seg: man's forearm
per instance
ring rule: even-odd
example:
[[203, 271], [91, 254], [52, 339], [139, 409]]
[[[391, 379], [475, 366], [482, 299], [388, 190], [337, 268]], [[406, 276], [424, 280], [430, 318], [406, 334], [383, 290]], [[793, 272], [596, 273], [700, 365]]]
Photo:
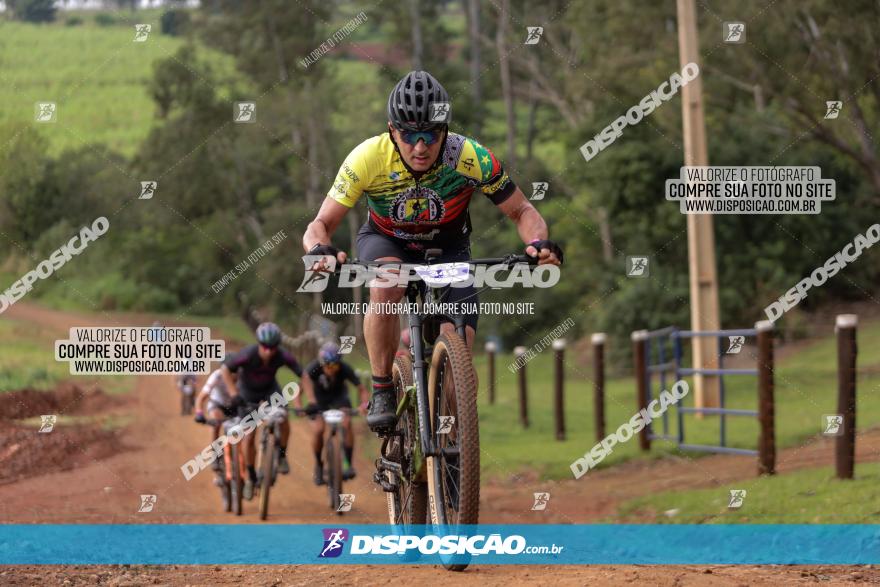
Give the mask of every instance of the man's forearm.
[[502, 203], [498, 204], [498, 208], [515, 223], [519, 236], [524, 243], [528, 244], [536, 240], [546, 240], [548, 236], [547, 224], [534, 206], [527, 200], [520, 189], [516, 188], [514, 192], [506, 199]]
[[221, 372], [221, 376], [226, 386], [228, 392], [231, 397], [236, 397], [238, 393], [237, 387], [227, 366], [223, 365]]
[[548, 238], [548, 229], [545, 221], [537, 210], [531, 205], [524, 209], [517, 219], [516, 224], [519, 235], [523, 242], [528, 244], [535, 240], [543, 240]]
[[306, 253], [317, 244], [330, 244], [330, 237], [327, 230], [327, 227], [322, 220], [316, 219], [308, 225], [303, 237], [303, 246]]
[[309, 403], [316, 403], [316, 399], [312, 382], [308, 376], [304, 376], [302, 379], [303, 387], [306, 396]]

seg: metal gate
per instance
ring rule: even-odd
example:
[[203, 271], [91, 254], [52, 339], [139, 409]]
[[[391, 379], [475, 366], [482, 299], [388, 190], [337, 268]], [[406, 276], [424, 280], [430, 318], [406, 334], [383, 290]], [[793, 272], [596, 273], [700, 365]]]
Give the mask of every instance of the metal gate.
[[[640, 331], [633, 334], [633, 340], [644, 345], [642, 353], [644, 358], [642, 369], [637, 363], [637, 377], [642, 378], [645, 395], [643, 406], [647, 406], [654, 398], [652, 387], [655, 374], [659, 374], [660, 391], [666, 389], [669, 374], [673, 377], [673, 383], [685, 377], [693, 375], [710, 375], [719, 377], [719, 407], [688, 407], [676, 404], [677, 434], [670, 433], [669, 410], [664, 412], [661, 419], [662, 431], [657, 433], [653, 422], [645, 427], [647, 442], [643, 442], [643, 448], [649, 448], [651, 440], [661, 440], [674, 441], [680, 449], [685, 450], [731, 454], [758, 455], [758, 450], [727, 447], [727, 416], [760, 417], [759, 411], [726, 407], [725, 376], [758, 375], [759, 369], [724, 368], [724, 360], [731, 337], [758, 337], [758, 329], [746, 329], [707, 331], [697, 332], [669, 327], [653, 331]], [[683, 366], [683, 340], [698, 337], [715, 337], [718, 341], [718, 369], [702, 369]], [[720, 416], [719, 444], [715, 445], [692, 444], [686, 442], [684, 416], [688, 413]]]

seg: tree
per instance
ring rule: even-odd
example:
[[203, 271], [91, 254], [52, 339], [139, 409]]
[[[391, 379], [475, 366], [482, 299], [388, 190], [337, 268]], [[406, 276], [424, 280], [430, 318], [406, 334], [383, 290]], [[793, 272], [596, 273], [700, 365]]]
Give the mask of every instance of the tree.
[[[872, 205], [880, 205], [880, 159], [874, 137], [880, 121], [880, 36], [878, 32], [880, 5], [870, 0], [852, 0], [843, 11], [837, 4], [821, 0], [785, 0], [773, 5], [773, 18], [763, 18], [761, 27], [747, 28], [752, 44], [761, 50], [737, 51], [738, 45], [731, 45], [719, 52], [717, 69], [723, 70], [739, 82], [766, 89], [769, 104], [775, 105], [789, 128], [783, 132], [789, 142], [810, 139], [826, 144], [857, 165], [873, 187]], [[827, 101], [843, 102], [839, 116], [834, 119], [825, 119]], [[704, 23], [708, 35], [718, 32], [713, 23]], [[751, 2], [752, 14], [764, 7], [758, 2]]]
[[516, 167], [516, 125], [515, 106], [509, 59], [509, 52], [506, 39], [508, 23], [510, 17], [509, 10], [510, 4], [509, 0], [503, 0], [498, 9], [498, 24], [496, 34], [496, 46], [502, 93], [504, 100], [506, 116], [507, 140], [507, 149], [505, 161], [510, 167]]
[[55, 0], [7, 0], [6, 4], [8, 9], [16, 19], [28, 22], [33, 22], [37, 23], [54, 21], [56, 15]]
[[479, 0], [463, 0], [464, 9], [467, 17], [468, 31], [468, 42], [470, 50], [469, 64], [470, 86], [474, 108], [475, 120], [472, 126], [474, 135], [479, 137], [482, 129], [482, 114], [483, 110], [481, 85], [481, 47], [480, 24], [480, 7]]
[[[30, 125], [8, 123], [0, 128], [0, 144], [6, 145], [0, 152], [0, 229], [23, 248], [38, 237], [47, 226], [47, 210], [52, 207], [43, 188], [48, 160], [46, 154], [48, 141]], [[55, 219], [49, 219], [49, 225]]]

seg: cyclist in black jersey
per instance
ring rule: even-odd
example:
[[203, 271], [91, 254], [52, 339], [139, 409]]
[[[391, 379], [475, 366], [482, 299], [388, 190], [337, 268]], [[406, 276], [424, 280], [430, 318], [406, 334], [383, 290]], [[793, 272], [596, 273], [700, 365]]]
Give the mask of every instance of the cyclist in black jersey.
[[[313, 418], [312, 435], [312, 447], [315, 459], [314, 483], [318, 485], [324, 484], [322, 456], [323, 446], [324, 422], [320, 414], [327, 409], [352, 408], [346, 381], [357, 386], [361, 403], [359, 407], [361, 414], [365, 413], [369, 397], [365, 387], [352, 367], [343, 361], [339, 352], [339, 347], [334, 343], [327, 343], [320, 349], [318, 359], [306, 366], [305, 375], [302, 380], [305, 394], [309, 402], [306, 410]], [[346, 464], [343, 474], [343, 479], [352, 479], [356, 474], [353, 465], [354, 436], [352, 432], [350, 415], [345, 414], [343, 422], [345, 443], [343, 448]]]
[[[244, 415], [256, 408], [261, 403], [268, 400], [273, 393], [281, 391], [276, 379], [276, 373], [282, 366], [291, 369], [298, 377], [302, 377], [302, 368], [290, 352], [280, 347], [281, 339], [281, 332], [279, 327], [273, 323], [263, 323], [256, 330], [257, 344], [249, 346], [227, 357], [224, 361], [221, 373], [224, 381], [233, 399], [238, 398], [239, 414]], [[244, 486], [243, 497], [249, 500], [253, 498], [253, 489], [257, 480], [255, 465], [256, 449], [255, 434], [248, 434], [245, 438], [245, 459], [249, 474]], [[286, 457], [286, 449], [290, 431], [289, 422], [285, 419], [281, 427], [279, 473], [289, 474], [289, 464]], [[239, 372], [237, 385], [233, 380], [232, 374], [235, 370]]]

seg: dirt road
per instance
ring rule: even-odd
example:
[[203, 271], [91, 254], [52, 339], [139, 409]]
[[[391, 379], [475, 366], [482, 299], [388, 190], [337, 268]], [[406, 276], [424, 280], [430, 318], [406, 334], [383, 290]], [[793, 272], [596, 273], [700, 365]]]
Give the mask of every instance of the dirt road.
[[[47, 458], [44, 468], [37, 462], [27, 478], [0, 486], [0, 518], [5, 523], [258, 523], [256, 502], [246, 503], [245, 516], [237, 517], [220, 512], [219, 495], [207, 470], [186, 482], [179, 468], [209, 442], [209, 430], [179, 415], [179, 401], [170, 376], [138, 377], [133, 393], [119, 402], [97, 403], [95, 409], [111, 412], [128, 422], [116, 439], [120, 451], [110, 455], [85, 451], [72, 436], [69, 446], [80, 450], [75, 467], [64, 469], [55, 458]], [[590, 474], [589, 483], [572, 481], [541, 484], [530, 480], [484, 484], [480, 521], [495, 523], [586, 523], [614, 514], [620, 501], [652, 491], [682, 487], [707, 487], [754, 475], [754, 459], [746, 457], [708, 457], [696, 462], [680, 459], [633, 463]], [[138, 566], [132, 567], [0, 567], [0, 584], [50, 583], [130, 585], [141, 584], [299, 584], [312, 583], [366, 584], [439, 579], [441, 570], [427, 567], [241, 567]], [[880, 583], [880, 569], [859, 567], [739, 567], [623, 566], [561, 567], [476, 566], [463, 574], [441, 576], [455, 584], [549, 583], [562, 585], [591, 583], [616, 585], [645, 580], [658, 585], [762, 584], [817, 581]], [[341, 520], [328, 508], [325, 492], [311, 483], [312, 458], [303, 421], [294, 421], [290, 446], [291, 475], [282, 478], [271, 495], [271, 523], [386, 523], [384, 494], [370, 481], [372, 462], [363, 451], [358, 451], [355, 463], [360, 475], [345, 488], [356, 495], [354, 509]], [[71, 326], [123, 325], [111, 317], [99, 318], [49, 310], [21, 302], [8, 312], [10, 317], [57, 331], [64, 336]], [[831, 443], [820, 443], [779, 454], [779, 471], [830, 462]], [[530, 512], [531, 493], [552, 487], [552, 506], [544, 512]], [[859, 449], [876, 460], [880, 454], [880, 433], [860, 436]], [[138, 514], [141, 494], [157, 495], [154, 511]], [[65, 426], [51, 433], [63, 437]], [[361, 421], [359, 440], [366, 434]], [[0, 446], [0, 464], [6, 458]], [[53, 349], [46, 348], [47, 361]]]

